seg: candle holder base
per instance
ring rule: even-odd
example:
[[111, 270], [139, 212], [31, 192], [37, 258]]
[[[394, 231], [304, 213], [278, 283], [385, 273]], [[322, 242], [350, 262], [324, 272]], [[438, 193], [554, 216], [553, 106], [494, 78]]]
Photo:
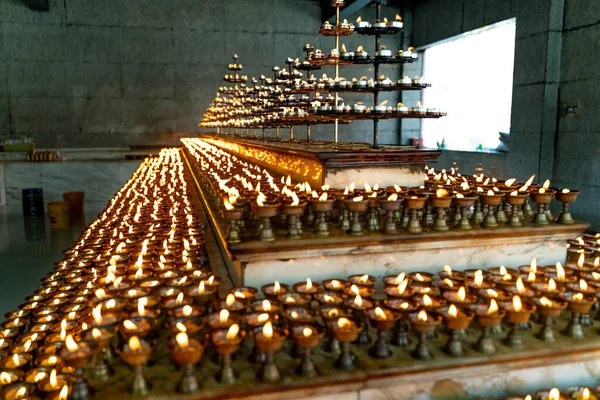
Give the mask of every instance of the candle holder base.
[[327, 223], [325, 217], [325, 212], [317, 212], [318, 218], [317, 216], [317, 221], [315, 226], [315, 230], [318, 236], [329, 236], [328, 224]]
[[394, 215], [395, 211], [391, 210], [387, 212], [386, 222], [385, 220], [385, 222], [383, 232], [385, 234], [395, 234], [397, 233], [397, 229], [396, 222], [394, 218]]
[[380, 225], [378, 217], [378, 210], [374, 208], [369, 208], [367, 223], [367, 225], [366, 229], [371, 232], [379, 232], [381, 228]]
[[255, 364], [263, 364], [266, 360], [266, 354], [258, 349], [256, 346], [253, 346], [252, 351], [248, 359], [249, 362]]
[[589, 313], [587, 314], [581, 314], [580, 318], [580, 322], [582, 326], [587, 327], [592, 326], [592, 322], [590, 314]]
[[451, 335], [444, 349], [446, 353], [454, 357], [459, 357], [465, 354], [461, 340], [460, 341], [461, 334], [459, 330], [453, 329]]
[[490, 335], [494, 336], [498, 335], [502, 335], [504, 332], [504, 330], [501, 324], [491, 327], [490, 331]]
[[238, 374], [236, 373], [230, 365], [226, 366], [223, 366], [221, 370], [219, 372], [215, 377], [218, 382], [222, 383], [227, 385], [232, 384], [239, 378]]
[[427, 332], [419, 332], [419, 341], [415, 349], [411, 352], [411, 356], [416, 359], [423, 360], [429, 360], [434, 359], [427, 345]]
[[508, 219], [504, 210], [502, 206], [499, 206], [497, 210], [495, 215], [496, 219], [499, 224], [506, 224], [508, 221]]
[[567, 211], [568, 212], [562, 212], [559, 216], [557, 220], [558, 223], [563, 224], [572, 224], [574, 223], [574, 219], [572, 217], [571, 213]]
[[262, 217], [261, 220], [261, 228], [259, 232], [259, 240], [262, 241], [274, 241], [275, 239], [271, 224], [270, 219], [269, 217]]
[[392, 356], [392, 353], [388, 345], [387, 340], [387, 333], [383, 331], [379, 331], [377, 340], [375, 341], [374, 346], [370, 349], [369, 354], [374, 358], [383, 359]]
[[505, 342], [509, 347], [517, 349], [521, 349], [524, 348], [524, 343], [520, 327], [518, 325], [514, 325], [507, 337]]
[[362, 235], [364, 234], [363, 230], [362, 225], [359, 220], [359, 214], [358, 212], [354, 212], [353, 220], [350, 228], [348, 233], [352, 235]]
[[289, 218], [288, 239], [299, 239], [303, 236], [301, 236], [301, 232], [298, 228], [297, 220], [298, 220], [297, 216], [294, 215], [290, 215]]
[[191, 393], [197, 391], [200, 387], [196, 377], [194, 374], [194, 366], [191, 364], [184, 366], [184, 373], [178, 385], [178, 391], [182, 393]]
[[345, 208], [343, 208], [341, 212], [340, 227], [341, 230], [346, 231], [350, 230], [350, 226], [351, 226], [349, 218], [349, 211]]
[[113, 373], [113, 371], [108, 364], [104, 358], [104, 352], [100, 352], [95, 354], [94, 366], [90, 374], [93, 380], [104, 382], [104, 381], [108, 380]]
[[462, 215], [456, 226], [456, 229], [463, 230], [470, 230], [472, 229], [468, 216], [468, 209], [466, 208], [462, 208]]
[[549, 221], [548, 216], [546, 210], [546, 204], [542, 203], [538, 203], [538, 208], [537, 213], [535, 213], [532, 223], [538, 225], [544, 225], [549, 224]]
[[136, 372], [133, 380], [131, 386], [131, 394], [138, 396], [145, 396], [149, 394], [150, 390], [150, 385], [146, 380], [143, 374], [142, 367], [141, 363], [140, 365], [136, 365]]
[[419, 221], [417, 217], [417, 209], [411, 209], [411, 211], [410, 218], [406, 227], [407, 232], [412, 233], [421, 233], [423, 230]]
[[[496, 349], [493, 338], [491, 336], [489, 327], [484, 328], [484, 332], [476, 344], [475, 348], [482, 353], [487, 355], [496, 353]], [[487, 329], [487, 335], [485, 330]]]
[[342, 351], [339, 357], [336, 361], [334, 365], [336, 368], [344, 370], [350, 370], [355, 368], [354, 358], [350, 350], [350, 342], [342, 342]]
[[495, 215], [495, 207], [491, 205], [489, 205], [489, 207], [488, 211], [483, 220], [482, 225], [483, 227], [488, 228], [494, 228], [498, 227], [498, 222]]
[[446, 221], [446, 209], [444, 208], [438, 208], [437, 211], [437, 217], [434, 221], [432, 228], [433, 230], [440, 231], [445, 231], [449, 230], [449, 228]]
[[258, 373], [258, 379], [263, 382], [268, 383], [276, 383], [282, 380], [282, 376], [276, 364], [273, 362], [266, 361], [262, 366]]
[[231, 219], [228, 229], [227, 233], [226, 240], [228, 244], [236, 244], [241, 242], [240, 233], [239, 229], [237, 225], [237, 221]]
[[353, 343], [360, 345], [367, 345], [371, 343], [372, 339], [369, 334], [368, 331], [368, 327], [366, 324], [365, 326], [361, 331], [358, 336], [357, 340]]
[[536, 337], [546, 343], [552, 343], [556, 341], [556, 337], [553, 329], [551, 325], [545, 324], [541, 331], [540, 331]]
[[393, 336], [391, 344], [395, 346], [402, 347], [409, 347], [412, 342], [410, 338], [406, 329], [402, 329], [400, 328], [394, 332], [394, 336]]
[[302, 361], [296, 369], [296, 373], [301, 376], [308, 378], [312, 378], [318, 375], [318, 371], [317, 371], [311, 358], [311, 349], [307, 347], [304, 351], [304, 356]]
[[338, 339], [333, 336], [331, 336], [329, 340], [326, 344], [325, 347], [325, 351], [328, 352], [335, 354], [339, 354], [342, 350], [341, 349], [341, 345]]
[[566, 329], [565, 333], [570, 337], [574, 339], [583, 339], [584, 337], [583, 328], [581, 322], [581, 316], [576, 313], [572, 313], [571, 319]]

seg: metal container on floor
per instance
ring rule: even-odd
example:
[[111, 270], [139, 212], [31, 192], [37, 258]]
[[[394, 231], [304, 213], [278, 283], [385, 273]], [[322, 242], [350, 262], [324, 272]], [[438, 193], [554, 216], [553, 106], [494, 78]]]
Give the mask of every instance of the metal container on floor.
[[26, 189], [22, 189], [22, 199], [23, 215], [26, 217], [32, 217], [32, 218], [44, 216], [44, 210], [43, 189], [39, 188], [28, 188]]

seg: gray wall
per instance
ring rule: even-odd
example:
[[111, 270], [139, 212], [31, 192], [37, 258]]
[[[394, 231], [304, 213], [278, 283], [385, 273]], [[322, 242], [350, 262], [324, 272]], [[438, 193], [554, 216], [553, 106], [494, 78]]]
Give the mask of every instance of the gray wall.
[[[326, 51], [334, 47], [333, 39], [320, 37], [318, 31], [322, 21], [320, 1], [310, 0], [50, 0], [50, 12], [37, 12], [27, 9], [20, 0], [0, 0], [0, 138], [24, 135], [34, 136], [41, 147], [104, 147], [146, 142], [164, 143], [177, 141], [178, 133], [188, 134], [201, 131], [197, 126], [205, 109], [214, 96], [231, 56], [237, 52], [248, 76], [270, 72], [274, 63], [282, 64], [288, 56], [302, 56], [302, 45], [308, 42]], [[366, 122], [340, 129], [342, 140], [370, 140], [369, 126]], [[382, 142], [395, 142], [395, 122], [383, 123]], [[315, 138], [332, 138], [332, 127], [316, 127], [313, 131]], [[361, 43], [373, 52], [373, 44], [360, 37], [353, 37], [345, 42], [353, 48]], [[341, 72], [349, 77], [368, 73], [359, 68]], [[397, 36], [384, 42], [396, 50], [400, 40]], [[305, 135], [305, 129], [297, 129], [296, 136]], [[389, 10], [390, 17], [398, 10]]]

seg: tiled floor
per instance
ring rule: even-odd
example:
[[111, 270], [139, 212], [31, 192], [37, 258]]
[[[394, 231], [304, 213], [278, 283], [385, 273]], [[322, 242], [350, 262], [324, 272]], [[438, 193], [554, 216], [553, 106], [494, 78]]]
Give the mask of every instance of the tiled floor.
[[48, 217], [32, 219], [23, 217], [21, 207], [8, 206], [0, 207], [0, 320], [3, 320], [4, 313], [14, 309], [23, 302], [24, 298], [32, 293], [40, 284], [39, 280], [52, 270], [55, 262], [62, 260], [62, 250], [69, 248], [74, 242], [87, 224], [94, 221], [98, 213], [103, 209], [104, 205], [96, 204], [86, 205], [86, 214], [83, 220], [74, 221], [69, 229], [51, 229]]

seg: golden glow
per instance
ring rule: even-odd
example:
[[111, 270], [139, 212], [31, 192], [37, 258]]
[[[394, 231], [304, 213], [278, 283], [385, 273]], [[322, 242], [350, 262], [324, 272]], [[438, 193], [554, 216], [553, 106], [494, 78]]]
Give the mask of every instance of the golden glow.
[[519, 296], [518, 295], [514, 295], [516, 296], [513, 296], [512, 303], [514, 311], [519, 312], [522, 310], [522, 302]]
[[376, 307], [375, 309], [375, 313], [378, 319], [382, 320], [384, 321], [388, 319], [387, 315], [386, 314], [380, 307]]
[[176, 339], [175, 337], [177, 343], [180, 347], [185, 348], [189, 346], [189, 342], [188, 335], [184, 332], [180, 332], [176, 335]]
[[546, 297], [544, 296], [540, 298], [540, 304], [546, 307], [551, 307], [553, 306], [553, 302], [549, 299]]
[[428, 318], [427, 312], [425, 310], [421, 310], [418, 314], [418, 320], [423, 322], [427, 322]]
[[269, 339], [273, 337], [273, 329], [272, 325], [270, 321], [267, 321], [264, 326], [262, 331], [264, 336]]
[[461, 286], [458, 291], [457, 294], [457, 296], [460, 302], [464, 302], [466, 297], [466, 292], [465, 288]]
[[[350, 320], [344, 317], [342, 317], [338, 319], [337, 324], [340, 329], [349, 329], [351, 326], [352, 325]], [[331, 311], [333, 311], [332, 309]]]
[[362, 307], [363, 303], [362, 297], [359, 295], [357, 295], [354, 299], [353, 303], [358, 307]]
[[433, 302], [429, 295], [425, 294], [424, 296], [423, 294], [423, 302], [424, 306], [429, 307], [431, 307], [433, 304]]
[[549, 292], [553, 292], [557, 290], [557, 287], [555, 282], [553, 278], [550, 278], [547, 285], [547, 289]]
[[516, 288], [518, 293], [520, 294], [524, 294], [526, 291], [521, 277], [518, 277], [516, 283]]
[[581, 291], [586, 292], [588, 290], [588, 286], [587, 282], [583, 279], [580, 279], [579, 283], [580, 289]]
[[226, 304], [229, 308], [230, 307], [235, 303], [235, 298], [234, 294], [231, 293], [227, 295], [226, 300]]
[[265, 300], [262, 301], [262, 306], [264, 311], [267, 312], [271, 311], [272, 309], [272, 307], [270, 301], [265, 299]]
[[79, 347], [73, 338], [74, 337], [70, 334], [66, 337], [65, 341], [65, 345], [69, 351], [75, 351], [79, 349]]
[[561, 263], [557, 261], [556, 266], [556, 271], [557, 279], [560, 281], [564, 281], [565, 279], [565, 271]]
[[141, 350], [142, 346], [141, 345], [140, 339], [136, 336], [133, 336], [129, 339], [128, 343], [129, 347], [132, 351], [136, 351]]
[[398, 197], [398, 194], [396, 193], [394, 193], [390, 195], [387, 200], [391, 202], [393, 201], [397, 201]]
[[548, 400], [560, 400], [560, 398], [561, 398], [559, 389], [556, 388], [552, 388], [549, 393], [548, 396]]
[[191, 315], [193, 310], [191, 306], [187, 305], [185, 305], [182, 310], [183, 315], [186, 317], [190, 316]]
[[6, 385], [12, 382], [12, 379], [9, 373], [3, 371], [3, 372], [0, 373], [0, 383], [3, 383], [1, 384]]
[[451, 304], [448, 309], [448, 315], [453, 318], [456, 318], [458, 314], [458, 311], [455, 305], [453, 304]]
[[306, 283], [306, 290], [308, 291], [312, 290], [313, 286], [312, 282], [310, 278], [307, 278]]
[[229, 317], [229, 311], [226, 309], [222, 309], [219, 314], [219, 322], [221, 323], [225, 323], [228, 321]]
[[483, 283], [483, 271], [481, 270], [476, 270], [474, 274], [474, 285], [477, 287], [481, 287]]
[[582, 252], [579, 256], [578, 258], [577, 265], [580, 269], [583, 267], [585, 260], [585, 254]]
[[487, 313], [489, 315], [496, 313], [499, 311], [499, 308], [497, 303], [495, 299], [492, 298], [490, 302], [490, 304], [488, 308]]
[[[59, 393], [58, 398], [58, 400], [67, 400], [69, 390], [68, 385], [64, 385]], [[26, 388], [21, 388], [24, 389]]]
[[362, 284], [366, 284], [367, 283], [369, 279], [369, 275], [367, 274], [364, 275], [359, 278], [359, 282]]
[[312, 334], [312, 329], [308, 327], [305, 327], [302, 332], [304, 337], [310, 337]]

